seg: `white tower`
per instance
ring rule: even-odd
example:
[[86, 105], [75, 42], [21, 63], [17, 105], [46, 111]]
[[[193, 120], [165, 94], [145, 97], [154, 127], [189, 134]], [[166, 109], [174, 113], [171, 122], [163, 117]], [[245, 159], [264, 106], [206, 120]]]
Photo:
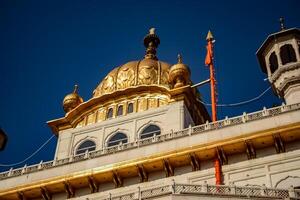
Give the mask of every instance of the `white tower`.
[[269, 35], [257, 52], [257, 56], [263, 72], [268, 75], [268, 79], [272, 85], [274, 92], [279, 96], [285, 100], [286, 104], [292, 104], [300, 102], [300, 30], [297, 28], [285, 29], [283, 22], [283, 18], [280, 19], [281, 25], [281, 31]]

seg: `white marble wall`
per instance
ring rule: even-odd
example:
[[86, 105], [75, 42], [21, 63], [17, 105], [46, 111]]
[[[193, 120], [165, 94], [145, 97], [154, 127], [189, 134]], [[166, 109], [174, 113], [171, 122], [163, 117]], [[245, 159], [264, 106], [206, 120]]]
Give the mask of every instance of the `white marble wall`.
[[137, 113], [133, 113], [104, 121], [94, 124], [83, 127], [65, 130], [60, 132], [59, 134], [55, 156], [56, 159], [61, 159], [73, 155], [80, 143], [87, 139], [93, 140], [96, 144], [96, 150], [101, 149], [106, 146], [109, 137], [115, 133], [119, 131], [125, 133], [128, 137], [128, 142], [132, 142], [138, 139], [141, 132], [144, 128], [151, 124], [155, 124], [161, 128], [161, 132], [162, 134], [180, 130], [184, 128], [185, 124], [194, 124], [192, 119], [182, 100], [162, 107], [150, 109], [149, 110]]

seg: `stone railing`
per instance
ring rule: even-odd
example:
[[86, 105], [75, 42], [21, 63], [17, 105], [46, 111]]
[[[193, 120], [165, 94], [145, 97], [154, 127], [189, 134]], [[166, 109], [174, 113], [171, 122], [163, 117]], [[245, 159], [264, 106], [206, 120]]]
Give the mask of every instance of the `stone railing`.
[[200, 185], [188, 184], [178, 184], [174, 182], [163, 186], [142, 190], [140, 186], [136, 192], [131, 192], [127, 194], [117, 195], [115, 196], [110, 193], [110, 194], [106, 196], [98, 197], [86, 198], [89, 200], [130, 200], [147, 199], [160, 196], [167, 195], [182, 195], [180, 194], [189, 195], [203, 195], [226, 196], [246, 198], [252, 198], [275, 199], [299, 199], [300, 195], [299, 190], [295, 190], [294, 188], [284, 189], [271, 188], [263, 187], [244, 187], [236, 186], [232, 184], [227, 186], [223, 185], [218, 186], [205, 184]]
[[245, 123], [269, 117], [278, 115], [292, 111], [300, 110], [300, 103], [297, 104], [285, 105], [268, 109], [265, 108], [262, 110], [248, 114], [244, 113], [240, 116], [230, 118], [226, 117], [225, 119], [210, 123], [208, 122], [204, 124], [197, 126], [192, 127], [178, 131], [159, 135], [154, 135], [153, 137], [142, 139], [137, 140], [133, 142], [122, 144], [116, 146], [110, 147], [106, 147], [100, 150], [92, 151], [62, 159], [44, 162], [42, 161], [38, 164], [33, 165], [29, 166], [25, 165], [24, 167], [16, 169], [11, 169], [8, 171], [0, 173], [0, 180], [25, 174], [63, 165], [85, 160], [107, 155], [113, 153], [130, 149], [137, 148], [148, 145], [178, 138], [191, 136], [195, 134], [200, 134], [209, 131], [217, 129], [221, 129], [226, 127]]

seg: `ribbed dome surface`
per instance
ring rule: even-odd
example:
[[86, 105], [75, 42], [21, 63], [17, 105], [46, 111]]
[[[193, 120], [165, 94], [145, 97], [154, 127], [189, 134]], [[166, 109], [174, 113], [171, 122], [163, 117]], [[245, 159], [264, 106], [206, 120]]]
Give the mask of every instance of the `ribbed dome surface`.
[[145, 59], [138, 61], [132, 61], [125, 64], [112, 70], [102, 81], [93, 92], [93, 97], [96, 97], [115, 92], [116, 91], [123, 90], [132, 87], [137, 87], [143, 85], [158, 85], [163, 87], [170, 88], [169, 81], [168, 83], [169, 76], [169, 72], [170, 64], [154, 59], [145, 58]]

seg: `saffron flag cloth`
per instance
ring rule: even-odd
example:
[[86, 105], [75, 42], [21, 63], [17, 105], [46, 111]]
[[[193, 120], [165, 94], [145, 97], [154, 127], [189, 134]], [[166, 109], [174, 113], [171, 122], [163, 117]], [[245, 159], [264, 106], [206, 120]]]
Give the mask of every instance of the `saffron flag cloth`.
[[207, 48], [207, 52], [205, 60], [205, 65], [207, 65], [207, 66], [211, 64], [212, 64], [213, 54], [212, 47], [212, 43], [210, 42], [209, 41], [206, 47]]

